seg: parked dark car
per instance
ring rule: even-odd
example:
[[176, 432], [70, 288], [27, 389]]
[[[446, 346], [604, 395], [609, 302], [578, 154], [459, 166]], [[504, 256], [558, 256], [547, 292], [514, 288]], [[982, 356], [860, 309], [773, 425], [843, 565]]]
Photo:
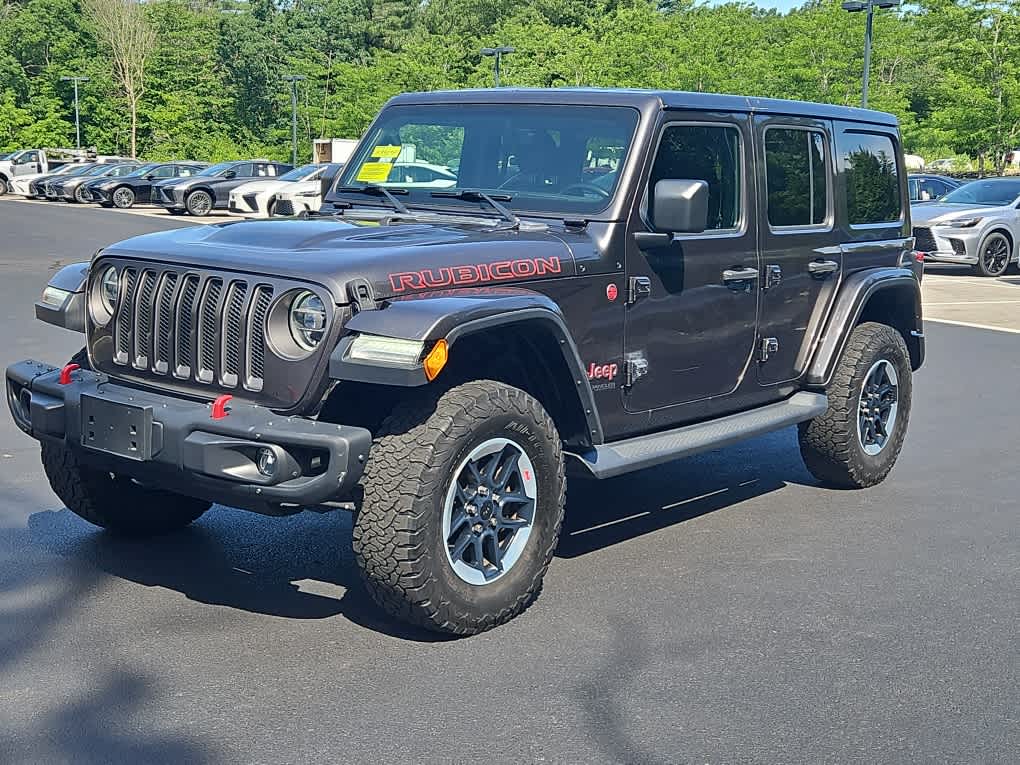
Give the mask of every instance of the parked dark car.
[[254, 179], [269, 179], [277, 177], [292, 169], [291, 165], [265, 160], [224, 161], [206, 168], [191, 178], [170, 182], [161, 183], [157, 186], [158, 194], [153, 193], [153, 202], [164, 207], [173, 214], [188, 213], [195, 216], [206, 216], [214, 209], [224, 209], [228, 207], [230, 191]]
[[92, 171], [98, 164], [90, 161], [89, 163], [80, 163], [74, 169], [62, 174], [53, 173], [45, 176], [41, 176], [30, 183], [29, 190], [33, 197], [44, 197], [50, 200], [55, 200], [56, 196], [52, 191], [52, 183], [58, 180], [62, 181], [69, 177], [80, 176], [84, 175]]
[[154, 162], [138, 167], [134, 172], [119, 178], [98, 180], [88, 184], [88, 189], [91, 194], [91, 200], [105, 207], [115, 207], [127, 209], [138, 203], [148, 203], [153, 201], [151, 195], [154, 185], [163, 181], [172, 181], [180, 178], [191, 177], [207, 167], [207, 163], [189, 162]]
[[[438, 631], [467, 635], [502, 624], [523, 611], [537, 596], [561, 534], [567, 486], [565, 472], [607, 479], [795, 425], [805, 466], [821, 483], [846, 489], [874, 486], [886, 478], [900, 453], [909, 420], [913, 377], [925, 358], [920, 285], [908, 266], [914, 244], [899, 128], [893, 115], [846, 107], [700, 93], [494, 89], [400, 95], [384, 107], [322, 201], [330, 215], [179, 228], [123, 241], [54, 274], [35, 310], [42, 320], [82, 333], [83, 348], [62, 368], [27, 359], [7, 369], [7, 399], [16, 424], [42, 444], [42, 463], [53, 490], [69, 509], [96, 525], [134, 536], [167, 532], [193, 522], [215, 502], [281, 516], [307, 509], [353, 509], [353, 555], [372, 598], [395, 617]], [[452, 188], [407, 178], [396, 160], [413, 151], [455, 175]], [[183, 183], [195, 194], [234, 163]], [[641, 587], [630, 571], [612, 572], [619, 587]]]
[[941, 175], [924, 173], [922, 174], [912, 174], [908, 176], [908, 186], [910, 202], [923, 202], [936, 200], [962, 185], [963, 182], [954, 178]]
[[47, 183], [53, 190], [56, 198], [71, 202], [84, 203], [91, 201], [91, 195], [87, 185], [102, 179], [113, 179], [125, 176], [136, 170], [140, 163], [136, 162], [129, 162], [118, 164], [97, 164], [84, 174], [59, 177], [52, 179]]

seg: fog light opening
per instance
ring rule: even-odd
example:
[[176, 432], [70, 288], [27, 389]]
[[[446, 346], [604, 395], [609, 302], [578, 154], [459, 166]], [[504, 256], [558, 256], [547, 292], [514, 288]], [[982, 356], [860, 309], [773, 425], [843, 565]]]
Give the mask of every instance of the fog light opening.
[[256, 464], [259, 473], [268, 478], [274, 478], [278, 467], [278, 460], [275, 452], [270, 448], [265, 447], [259, 449]]

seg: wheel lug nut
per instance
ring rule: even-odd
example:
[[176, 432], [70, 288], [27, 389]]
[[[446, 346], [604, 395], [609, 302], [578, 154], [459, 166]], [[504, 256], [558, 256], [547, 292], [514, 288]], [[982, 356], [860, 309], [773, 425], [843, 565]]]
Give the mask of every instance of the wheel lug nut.
[[483, 530], [483, 526], [480, 524], [475, 524], [473, 527], [473, 530], [475, 533], [479, 533]]
[[466, 512], [469, 516], [473, 516], [477, 514], [477, 509], [474, 505], [470, 504], [465, 507]]
[[490, 526], [494, 527], [497, 526], [497, 518], [493, 517], [489, 519]]

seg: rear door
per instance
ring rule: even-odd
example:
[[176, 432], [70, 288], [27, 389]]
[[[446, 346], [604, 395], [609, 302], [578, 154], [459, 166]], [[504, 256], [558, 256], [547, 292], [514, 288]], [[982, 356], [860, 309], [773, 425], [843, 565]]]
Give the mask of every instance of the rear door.
[[159, 181], [175, 177], [175, 169], [173, 165], [163, 165], [153, 169], [143, 177], [137, 180], [136, 194], [136, 198], [141, 201], [151, 201], [151, 197], [153, 184]]
[[798, 117], [766, 115], [755, 117], [755, 136], [758, 155], [759, 183], [763, 198], [760, 236], [763, 265], [762, 300], [757, 353], [757, 373], [760, 384], [772, 385], [797, 379], [806, 369], [813, 346], [831, 307], [842, 273], [842, 256], [835, 230], [834, 155], [831, 124], [827, 121]]

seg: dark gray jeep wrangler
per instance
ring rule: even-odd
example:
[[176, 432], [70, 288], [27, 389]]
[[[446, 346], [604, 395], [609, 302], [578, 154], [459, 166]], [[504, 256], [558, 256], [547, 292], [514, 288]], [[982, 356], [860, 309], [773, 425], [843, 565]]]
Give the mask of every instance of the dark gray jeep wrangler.
[[386, 105], [331, 188], [318, 216], [189, 228], [132, 238], [56, 274], [36, 308], [39, 319], [84, 333], [85, 349], [62, 368], [27, 360], [7, 369], [8, 404], [19, 427], [42, 442], [42, 461], [57, 496], [83, 518], [116, 532], [153, 535], [189, 524], [216, 502], [276, 515], [333, 508], [355, 510], [354, 550], [370, 593], [392, 615], [435, 630], [471, 634], [512, 619], [533, 601], [555, 550], [564, 512], [566, 472], [609, 478], [798, 423], [805, 465], [825, 484], [864, 488], [884, 480], [898, 456], [909, 420], [912, 375], [924, 358], [919, 288], [898, 125], [888, 114], [838, 107], [717, 95], [637, 91], [501, 89], [399, 96]]

